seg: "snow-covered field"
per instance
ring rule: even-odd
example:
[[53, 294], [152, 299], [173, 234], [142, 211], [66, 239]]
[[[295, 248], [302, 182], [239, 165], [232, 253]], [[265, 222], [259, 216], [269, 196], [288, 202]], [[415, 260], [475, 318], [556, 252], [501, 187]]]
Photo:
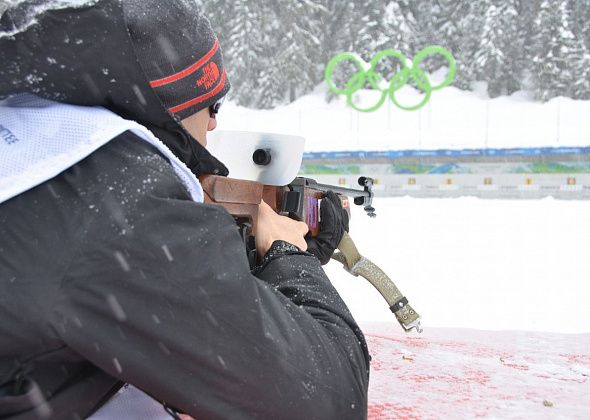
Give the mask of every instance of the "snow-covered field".
[[[354, 206], [350, 232], [360, 252], [380, 266], [396, 283], [422, 317], [424, 326], [504, 330], [530, 330], [573, 333], [590, 332], [590, 243], [590, 201], [532, 200], [486, 200], [475, 198], [445, 199], [419, 199], [407, 198], [379, 198], [375, 200], [377, 218], [369, 219], [360, 207]], [[388, 321], [398, 325], [385, 302], [366, 280], [348, 275], [337, 261], [331, 261], [326, 270], [359, 321]]]
[[[361, 209], [354, 209], [351, 225], [351, 235], [362, 253], [382, 267], [408, 297], [417, 311], [422, 314], [424, 326], [550, 331], [573, 333], [590, 332], [590, 306], [587, 302], [590, 290], [590, 201], [528, 200], [488, 200], [466, 197], [457, 199], [378, 198], [375, 202], [378, 218], [368, 219]], [[481, 91], [465, 92], [452, 87], [434, 92], [430, 103], [420, 111], [408, 112], [385, 105], [373, 114], [362, 114], [350, 110], [342, 100], [324, 103], [324, 88], [319, 87], [314, 94], [301, 98], [293, 104], [268, 111], [250, 110], [227, 103], [219, 117], [219, 130], [252, 130], [306, 136], [306, 150], [455, 148], [590, 145], [590, 102], [558, 98], [544, 104], [536, 103], [523, 92], [491, 100]], [[396, 321], [377, 292], [365, 280], [351, 277], [334, 261], [326, 269], [356, 317], [362, 321]], [[409, 90], [405, 93], [408, 102], [416, 101], [416, 93]], [[374, 93], [364, 92], [359, 99], [366, 100]]]

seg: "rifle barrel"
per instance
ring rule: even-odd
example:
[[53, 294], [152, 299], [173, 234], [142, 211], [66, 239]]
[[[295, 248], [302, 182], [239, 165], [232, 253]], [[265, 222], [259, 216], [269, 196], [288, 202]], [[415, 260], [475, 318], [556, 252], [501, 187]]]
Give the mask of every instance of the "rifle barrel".
[[338, 194], [345, 195], [351, 197], [370, 197], [371, 193], [368, 191], [342, 187], [331, 185], [326, 184], [322, 184], [316, 183], [318, 184], [309, 185], [309, 187], [325, 192], [331, 190]]

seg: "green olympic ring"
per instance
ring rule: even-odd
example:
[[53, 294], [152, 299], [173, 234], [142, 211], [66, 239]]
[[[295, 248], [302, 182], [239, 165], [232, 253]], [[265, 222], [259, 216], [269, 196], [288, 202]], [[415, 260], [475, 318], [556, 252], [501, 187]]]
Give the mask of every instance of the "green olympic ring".
[[[379, 52], [367, 63], [355, 53], [340, 53], [333, 57], [327, 64], [324, 75], [325, 81], [332, 92], [339, 95], [346, 95], [348, 104], [354, 109], [361, 112], [373, 112], [382, 106], [388, 96], [397, 107], [406, 110], [416, 110], [424, 106], [430, 98], [433, 91], [450, 85], [454, 79], [456, 68], [456, 61], [450, 52], [441, 46], [430, 46], [421, 50], [410, 63], [404, 54], [397, 50], [387, 49]], [[448, 72], [446, 77], [440, 84], [432, 86], [427, 74], [419, 67], [423, 60], [432, 54], [440, 54], [448, 61]], [[399, 103], [395, 96], [396, 92], [404, 86], [410, 78], [414, 81], [415, 85], [424, 92], [424, 96], [418, 104], [406, 106]], [[352, 98], [353, 94], [364, 87], [367, 83], [375, 90], [381, 92], [381, 96], [375, 105], [366, 108], [361, 108], [354, 103]], [[340, 88], [334, 83], [332, 75], [337, 65], [344, 61], [351, 61], [358, 69], [348, 80], [344, 88]], [[375, 71], [378, 63], [385, 57], [391, 57], [397, 59], [401, 65], [401, 70], [393, 75], [391, 79], [387, 81]]]

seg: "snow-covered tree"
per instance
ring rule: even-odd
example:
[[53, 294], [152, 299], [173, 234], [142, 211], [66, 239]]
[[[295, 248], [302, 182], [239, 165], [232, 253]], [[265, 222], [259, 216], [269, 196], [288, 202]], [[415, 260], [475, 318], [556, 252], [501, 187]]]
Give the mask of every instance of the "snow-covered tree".
[[580, 40], [575, 37], [572, 31], [571, 24], [572, 20], [566, 0], [562, 0], [556, 5], [556, 1], [544, 0], [540, 6], [538, 17], [535, 21], [535, 34], [533, 38], [533, 48], [534, 56], [532, 60], [533, 68], [532, 75], [535, 81], [537, 98], [544, 101], [560, 95], [571, 95], [576, 78], [575, 72], [576, 64], [583, 60], [586, 53]]
[[584, 99], [586, 100], [590, 99], [590, 53], [586, 50], [585, 54], [579, 61], [574, 64], [573, 69], [574, 82], [570, 90], [570, 96], [575, 99]]
[[[271, 77], [267, 81], [269, 87], [281, 85], [288, 93], [289, 102], [294, 101], [297, 97], [310, 92], [321, 79], [319, 75], [321, 68], [319, 61], [321, 56], [320, 51], [322, 47], [320, 39], [320, 22], [311, 18], [322, 12], [322, 6], [313, 0], [274, 0], [272, 7], [277, 24], [274, 33], [272, 64], [266, 71]], [[264, 95], [259, 104], [265, 107], [273, 106], [281, 102], [278, 97], [271, 100], [265, 100], [268, 96]], [[265, 89], [270, 96], [272, 89]], [[265, 80], [262, 80], [262, 87], [265, 88]]]
[[510, 94], [520, 89], [521, 74], [524, 61], [523, 57], [524, 37], [519, 20], [518, 5], [518, 0], [491, 1], [486, 11], [482, 29], [480, 46], [475, 55], [475, 63], [478, 73], [478, 79], [488, 81], [488, 92], [491, 97], [496, 97], [503, 94]]
[[309, 92], [319, 81], [319, 60], [321, 45], [318, 37], [320, 21], [313, 18], [322, 7], [312, 0], [266, 0], [261, 2], [249, 1], [224, 2], [220, 1], [205, 3], [204, 7], [212, 18], [212, 24], [219, 26], [219, 36], [233, 88], [232, 96], [240, 105], [267, 108], [280, 104]]
[[318, 3], [322, 8], [317, 9], [313, 18], [318, 21], [319, 39], [321, 44], [320, 55], [320, 62], [325, 65], [334, 54], [346, 51], [351, 51], [352, 40], [354, 37], [351, 33], [350, 27], [355, 25], [354, 14], [354, 2], [350, 1], [336, 0], [319, 0]]
[[575, 37], [579, 44], [579, 58], [572, 63], [572, 74], [574, 81], [570, 93], [571, 97], [575, 99], [590, 99], [590, 0], [576, 0], [569, 2], [570, 12], [573, 20], [572, 25]]
[[[407, 12], [407, 8], [404, 1], [389, 1], [384, 11], [383, 22], [384, 29], [380, 38], [375, 39], [374, 46], [375, 51], [390, 49], [398, 50], [411, 59], [416, 52], [420, 49], [415, 38], [415, 28], [416, 24], [412, 15]], [[385, 69], [393, 72], [398, 67], [386, 66]]]
[[277, 24], [273, 15], [269, 15], [266, 2], [249, 2], [242, 1], [228, 2], [217, 0], [204, 3], [205, 10], [219, 38], [232, 86], [231, 96], [239, 105], [256, 107], [262, 94], [260, 80], [269, 64], [271, 38]]
[[[474, 72], [472, 68], [473, 58], [477, 47], [478, 35], [481, 30], [481, 14], [476, 13], [477, 5], [485, 0], [474, 0], [469, 2], [449, 0], [432, 1], [428, 0], [417, 0], [410, 6], [416, 21], [416, 28], [417, 50], [430, 45], [439, 45], [449, 50], [456, 59], [457, 71], [454, 85], [464, 88], [469, 88], [471, 83], [474, 79]], [[440, 58], [433, 60], [429, 60], [427, 70], [433, 71], [447, 64], [445, 59]]]
[[[353, 51], [360, 55], [368, 62], [380, 51], [389, 49], [398, 50], [410, 58], [414, 52], [413, 28], [411, 24], [411, 16], [407, 15], [403, 6], [406, 0], [398, 0], [396, 1], [379, 1], [359, 4], [354, 8], [357, 35], [353, 39], [351, 45]], [[377, 65], [377, 72], [387, 79], [399, 70], [400, 64], [395, 58], [383, 58]]]
[[473, 0], [467, 4], [466, 9], [459, 9], [463, 14], [455, 13], [462, 16], [459, 22], [459, 27], [452, 32], [448, 31], [449, 42], [453, 45], [452, 49], [457, 65], [457, 72], [454, 85], [462, 89], [470, 89], [473, 82], [477, 80], [481, 75], [476, 58], [477, 53], [481, 47], [482, 35], [484, 24], [485, 13], [489, 7], [489, 0]]
[[387, 43], [388, 34], [386, 32], [384, 21], [386, 2], [382, 0], [367, 2], [358, 2], [354, 3], [354, 22], [351, 26], [351, 45], [356, 53], [363, 57], [368, 61], [377, 50]]
[[579, 39], [582, 39], [587, 50], [590, 50], [590, 0], [570, 0], [571, 13], [573, 18], [573, 28], [574, 32]]
[[[495, 96], [523, 88], [533, 89], [539, 99], [545, 100], [558, 95], [588, 98], [590, 39], [590, 0], [376, 0], [368, 3], [351, 0], [190, 0], [201, 3], [219, 37], [233, 87], [231, 95], [242, 105], [254, 107], [270, 107], [293, 100], [321, 82], [326, 64], [337, 52], [352, 51], [369, 61], [377, 51], [390, 48], [400, 50], [410, 59], [421, 49], [430, 45], [440, 45], [451, 51], [458, 64], [454, 85], [468, 90], [474, 80], [487, 80], [490, 95]], [[384, 59], [377, 70], [386, 77], [397, 70], [396, 61]], [[440, 57], [426, 60], [423, 66], [429, 71], [434, 71], [447, 63]]]

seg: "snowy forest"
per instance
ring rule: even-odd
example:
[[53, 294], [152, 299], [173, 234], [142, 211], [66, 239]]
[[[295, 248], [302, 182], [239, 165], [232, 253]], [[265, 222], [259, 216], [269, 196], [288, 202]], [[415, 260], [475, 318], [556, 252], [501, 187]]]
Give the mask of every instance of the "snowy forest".
[[[430, 45], [440, 45], [451, 51], [457, 62], [457, 72], [453, 86], [469, 91], [474, 81], [485, 81], [490, 98], [510, 94], [519, 90], [531, 91], [537, 100], [545, 101], [558, 96], [590, 100], [590, 0], [373, 0], [369, 2], [334, 0], [271, 0], [255, 1], [199, 0], [218, 35], [233, 86], [231, 96], [239, 105], [256, 108], [270, 108], [290, 102], [311, 91], [323, 81], [325, 65], [337, 53], [348, 51], [357, 53], [367, 62], [379, 50], [398, 49], [411, 59], [421, 49]], [[389, 79], [399, 67], [399, 63], [383, 60], [378, 65], [378, 72]], [[424, 62], [427, 69], [432, 72], [445, 65], [446, 61], [433, 58]]]

